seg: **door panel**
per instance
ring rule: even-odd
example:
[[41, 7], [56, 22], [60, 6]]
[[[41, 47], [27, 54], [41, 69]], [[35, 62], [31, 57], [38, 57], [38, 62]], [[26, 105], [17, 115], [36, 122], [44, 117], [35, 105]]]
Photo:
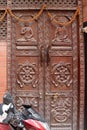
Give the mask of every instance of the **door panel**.
[[[12, 71], [13, 76], [12, 79], [12, 92], [15, 98], [15, 102], [18, 108], [21, 109], [22, 106], [20, 105], [25, 104], [32, 104], [35, 108], [37, 110], [44, 116], [44, 97], [43, 93], [44, 89], [43, 77], [44, 73], [44, 69], [42, 66], [43, 60], [43, 27], [42, 16], [37, 22], [37, 20], [30, 23], [21, 22], [17, 21], [14, 19], [12, 19], [12, 29], [13, 35], [12, 33], [13, 44], [12, 51], [14, 56], [12, 62], [13, 62]], [[27, 19], [27, 18], [31, 19], [36, 12], [30, 11], [30, 13], [26, 11], [24, 12], [19, 12], [21, 11], [17, 12], [16, 11], [16, 15], [21, 16], [20, 18]], [[15, 76], [15, 81], [14, 79]]]
[[[45, 43], [49, 41], [48, 50], [46, 53], [47, 59], [45, 65], [45, 117], [48, 121], [51, 126], [51, 130], [77, 130], [78, 128], [78, 91], [79, 87], [78, 78], [79, 77], [78, 72], [78, 66], [79, 68], [78, 59], [78, 36], [77, 38], [78, 33], [77, 28], [78, 30], [77, 21], [76, 19], [72, 24], [71, 24], [67, 26], [61, 26], [51, 20], [49, 20], [48, 17], [46, 21], [45, 19], [45, 33], [48, 37], [47, 41], [46, 39], [45, 42]], [[68, 12], [60, 12], [52, 11], [51, 13], [56, 20], [59, 21], [69, 22], [69, 17], [67, 16], [73, 15], [72, 13]]]
[[[13, 38], [12, 49], [13, 54], [12, 61], [12, 92], [15, 98], [15, 102], [18, 108], [20, 109], [23, 103], [28, 104], [32, 104], [35, 108], [37, 110], [43, 115], [49, 124], [51, 129], [52, 130], [77, 130], [78, 128], [78, 91], [79, 87], [78, 78], [79, 78], [78, 71], [78, 36], [77, 38], [78, 33], [77, 28], [78, 30], [77, 19], [71, 24], [68, 26], [61, 26], [56, 23], [51, 19], [49, 17], [46, 10], [42, 14], [39, 19], [29, 23], [20, 22], [13, 19], [12, 20], [12, 40]], [[71, 17], [75, 13], [72, 11], [55, 11], [51, 10], [50, 12], [56, 20], [67, 22], [69, 21]], [[31, 18], [35, 15], [36, 15], [37, 11], [32, 10], [28, 12], [26, 11], [13, 12], [21, 18], [27, 19], [28, 18], [32, 19]]]

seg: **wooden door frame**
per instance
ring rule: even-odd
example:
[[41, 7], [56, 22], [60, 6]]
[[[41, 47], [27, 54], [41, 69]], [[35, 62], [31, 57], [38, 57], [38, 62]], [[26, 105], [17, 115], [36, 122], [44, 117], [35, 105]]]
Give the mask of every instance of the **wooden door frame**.
[[[79, 84], [80, 82], [79, 87], [80, 85], [79, 89], [79, 93], [80, 91], [79, 96], [79, 130], [84, 130], [84, 93], [85, 95], [84, 91], [85, 81], [84, 70], [85, 72], [84, 65], [84, 46], [83, 37], [83, 33], [81, 32], [82, 24], [82, 0], [78, 0], [77, 6], [80, 6], [80, 10], [81, 10], [79, 19], [78, 24], [79, 22], [79, 31], [78, 29], [79, 33], [78, 31], [79, 35], [79, 57], [80, 55], [79, 60], [80, 69], [79, 76]], [[12, 44], [13, 42], [11, 38], [11, 33], [12, 35], [11, 28], [11, 18], [9, 14], [7, 14], [7, 81], [8, 91], [10, 91], [11, 93], [12, 87], [12, 81], [11, 77], [12, 67], [11, 62], [14, 57], [12, 55], [12, 46], [13, 46]], [[11, 0], [7, 1], [7, 7], [10, 8], [11, 6]], [[75, 8], [63, 8], [63, 10], [76, 10], [76, 6]], [[61, 10], [61, 8], [57, 8], [57, 10]], [[51, 7], [47, 7], [50, 9], [51, 9]]]
[[[84, 114], [84, 130], [87, 130], [87, 86], [86, 88], [87, 84], [87, 77], [86, 79], [87, 75], [87, 57], [86, 59], [87, 55], [87, 44], [86, 46], [87, 40], [87, 33], [84, 33], [84, 45], [85, 51], [84, 49], [85, 53], [85, 101]], [[83, 23], [83, 27], [87, 27], [87, 21]]]

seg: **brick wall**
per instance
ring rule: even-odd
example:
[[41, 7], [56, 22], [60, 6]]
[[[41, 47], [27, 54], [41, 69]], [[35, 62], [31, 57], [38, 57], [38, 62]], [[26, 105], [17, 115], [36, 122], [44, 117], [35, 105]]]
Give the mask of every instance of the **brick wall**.
[[2, 101], [3, 95], [6, 90], [6, 85], [7, 87], [6, 82], [7, 84], [6, 75], [6, 42], [0, 42], [0, 104]]

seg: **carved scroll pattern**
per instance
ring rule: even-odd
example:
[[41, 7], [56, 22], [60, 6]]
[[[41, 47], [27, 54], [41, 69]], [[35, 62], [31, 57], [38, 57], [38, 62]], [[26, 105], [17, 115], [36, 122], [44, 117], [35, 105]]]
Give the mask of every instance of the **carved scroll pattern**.
[[36, 87], [38, 82], [37, 77], [36, 79], [37, 75], [37, 71], [36, 66], [35, 64], [31, 64], [27, 61], [23, 64], [19, 64], [18, 67], [17, 71], [17, 75], [18, 79], [17, 77], [17, 83], [18, 83], [20, 87], [22, 87], [26, 84], [32, 84], [32, 87]]
[[52, 115], [51, 120], [53, 124], [58, 123], [58, 124], [63, 123], [61, 124], [66, 123], [66, 127], [68, 123], [69, 126], [71, 123], [72, 109], [72, 100], [73, 99], [64, 97], [60, 96], [62, 97], [56, 97], [54, 101], [53, 99], [51, 102], [51, 117]]
[[17, 97], [16, 98], [16, 104], [19, 110], [22, 110], [22, 106], [23, 104], [30, 105], [31, 105], [36, 108], [38, 107], [38, 102], [37, 98], [33, 97], [23, 97], [19, 96]]

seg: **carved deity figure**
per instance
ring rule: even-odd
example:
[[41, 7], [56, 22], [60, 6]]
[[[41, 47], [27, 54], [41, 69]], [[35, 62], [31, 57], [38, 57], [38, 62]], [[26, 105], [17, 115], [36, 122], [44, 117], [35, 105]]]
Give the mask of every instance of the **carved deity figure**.
[[26, 25], [22, 26], [20, 35], [21, 33], [22, 37], [21, 38], [16, 41], [29, 41], [36, 42], [35, 38], [33, 36], [33, 31], [31, 27], [29, 25], [25, 24]]
[[69, 35], [68, 37], [68, 32], [65, 26], [59, 26], [56, 28], [55, 35], [55, 36], [53, 40], [51, 41], [55, 44], [57, 42], [70, 42]]

